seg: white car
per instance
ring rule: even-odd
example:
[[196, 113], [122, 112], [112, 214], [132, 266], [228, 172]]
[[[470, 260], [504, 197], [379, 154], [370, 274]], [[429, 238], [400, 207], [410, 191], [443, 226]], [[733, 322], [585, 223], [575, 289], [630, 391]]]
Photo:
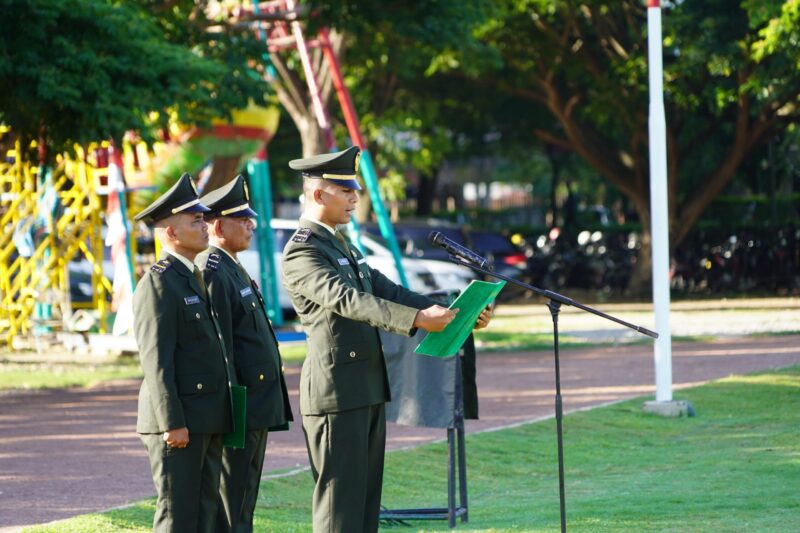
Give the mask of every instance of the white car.
[[[423, 293], [438, 290], [463, 290], [473, 279], [477, 279], [477, 275], [468, 268], [441, 261], [404, 257], [401, 260], [412, 290]], [[362, 232], [360, 240], [366, 252], [369, 264], [397, 283], [399, 283], [399, 277], [392, 254], [383, 239]]]
[[[439, 290], [463, 290], [476, 276], [467, 268], [445, 262], [403, 257], [402, 262], [410, 289], [423, 294]], [[297, 220], [279, 219], [271, 219], [271, 225], [273, 232], [274, 257], [278, 276], [278, 298], [281, 309], [292, 310], [292, 305], [288, 293], [280, 281], [282, 252], [285, 245], [298, 226]], [[394, 282], [399, 284], [399, 277], [392, 254], [380, 239], [362, 232], [361, 242], [366, 251], [367, 261], [370, 266], [378, 270]], [[254, 236], [250, 249], [239, 253], [238, 257], [252, 278], [261, 284], [259, 255], [256, 240]]]

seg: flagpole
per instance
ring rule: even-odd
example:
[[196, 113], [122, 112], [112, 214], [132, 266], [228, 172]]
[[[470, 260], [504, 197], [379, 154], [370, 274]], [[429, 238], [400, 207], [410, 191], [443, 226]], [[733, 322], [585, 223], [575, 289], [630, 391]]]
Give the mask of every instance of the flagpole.
[[654, 345], [654, 352], [656, 383], [656, 402], [672, 402], [672, 381], [671, 338], [669, 320], [670, 294], [669, 289], [669, 246], [666, 124], [663, 94], [663, 80], [661, 12], [660, 0], [647, 0], [649, 87], [650, 98], [649, 107], [650, 186], [652, 273], [653, 298], [655, 314], [655, 329], [660, 334]]

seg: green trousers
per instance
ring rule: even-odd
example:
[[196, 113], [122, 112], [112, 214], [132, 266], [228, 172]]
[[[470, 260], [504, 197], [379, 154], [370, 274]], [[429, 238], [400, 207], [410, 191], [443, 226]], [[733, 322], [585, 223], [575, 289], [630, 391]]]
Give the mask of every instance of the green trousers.
[[245, 432], [245, 447], [240, 449], [225, 447], [222, 454], [222, 472], [220, 487], [217, 521], [217, 532], [246, 533], [253, 533], [253, 517], [258, 495], [260, 481], [264, 460], [268, 433], [266, 429]]
[[318, 416], [303, 415], [303, 427], [315, 485], [312, 503], [313, 533], [372, 533], [378, 530], [383, 473], [386, 429], [384, 403], [372, 406]]
[[215, 525], [216, 521], [222, 450], [222, 434], [190, 434], [190, 441], [186, 448], [172, 448], [165, 443], [161, 434], [141, 434], [140, 437], [148, 451], [152, 475], [157, 493], [157, 501], [153, 524], [153, 532], [213, 533], [216, 529]]

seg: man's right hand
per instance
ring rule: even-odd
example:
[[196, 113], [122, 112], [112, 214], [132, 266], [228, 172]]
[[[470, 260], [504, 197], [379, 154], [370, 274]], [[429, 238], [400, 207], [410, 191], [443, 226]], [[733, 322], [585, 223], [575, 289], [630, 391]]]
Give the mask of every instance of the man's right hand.
[[428, 308], [418, 311], [413, 326], [423, 329], [430, 332], [438, 332], [443, 330], [455, 317], [459, 309], [450, 309], [437, 305], [435, 305]]
[[167, 444], [168, 446], [176, 448], [185, 448], [189, 442], [189, 433], [187, 427], [181, 427], [183, 428], [172, 429], [163, 433], [163, 439]]

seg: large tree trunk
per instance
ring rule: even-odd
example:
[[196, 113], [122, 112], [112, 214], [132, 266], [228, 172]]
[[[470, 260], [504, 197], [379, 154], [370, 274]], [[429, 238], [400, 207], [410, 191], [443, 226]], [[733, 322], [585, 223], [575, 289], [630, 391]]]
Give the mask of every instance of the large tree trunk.
[[434, 169], [431, 173], [419, 173], [419, 185], [418, 189], [416, 215], [419, 216], [427, 216], [432, 213], [433, 201], [437, 185], [438, 169]]
[[652, 242], [649, 227], [645, 230], [643, 227], [641, 235], [641, 249], [633, 269], [632, 274], [625, 292], [626, 295], [639, 299], [649, 298], [652, 293], [652, 269], [653, 267], [651, 249]]
[[[289, 64], [283, 56], [277, 53], [271, 53], [270, 58], [279, 76], [271, 82], [281, 103], [292, 119], [300, 133], [303, 147], [303, 158], [329, 151], [325, 139], [331, 133], [323, 130], [315, 113], [313, 103], [305, 77], [301, 77], [299, 72], [290, 68]], [[309, 51], [311, 64], [323, 109], [327, 110], [334, 88], [328, 65], [320, 48], [314, 48]], [[341, 58], [344, 50], [344, 34], [331, 30], [329, 37], [334, 53]]]
[[228, 183], [236, 174], [241, 158], [240, 154], [232, 156], [224, 157], [219, 156], [213, 158], [212, 172], [202, 192], [206, 194]]

